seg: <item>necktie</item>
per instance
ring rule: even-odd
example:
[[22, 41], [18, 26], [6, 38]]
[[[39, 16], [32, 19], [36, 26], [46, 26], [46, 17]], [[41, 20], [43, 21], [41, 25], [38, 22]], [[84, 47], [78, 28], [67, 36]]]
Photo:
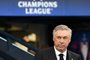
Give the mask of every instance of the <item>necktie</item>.
[[63, 55], [64, 54], [59, 54], [60, 60], [64, 60]]

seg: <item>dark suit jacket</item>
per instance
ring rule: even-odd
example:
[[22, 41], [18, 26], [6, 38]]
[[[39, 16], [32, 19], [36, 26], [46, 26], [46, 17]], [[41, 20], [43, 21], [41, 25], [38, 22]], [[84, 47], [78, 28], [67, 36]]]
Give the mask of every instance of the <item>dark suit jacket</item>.
[[[35, 58], [34, 60], [57, 60], [54, 49], [54, 47], [52, 47], [38, 52], [36, 53]], [[67, 60], [80, 60], [80, 56], [77, 54], [68, 50], [67, 55], [68, 53], [67, 58]]]

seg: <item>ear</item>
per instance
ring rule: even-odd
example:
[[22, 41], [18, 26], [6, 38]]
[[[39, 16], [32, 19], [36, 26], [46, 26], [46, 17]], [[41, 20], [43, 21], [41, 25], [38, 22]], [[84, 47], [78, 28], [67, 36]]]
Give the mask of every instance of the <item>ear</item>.
[[53, 41], [54, 43], [55, 39], [53, 36]]
[[69, 39], [69, 44], [71, 41], [71, 39]]
[[53, 36], [53, 40], [54, 42], [54, 38]]

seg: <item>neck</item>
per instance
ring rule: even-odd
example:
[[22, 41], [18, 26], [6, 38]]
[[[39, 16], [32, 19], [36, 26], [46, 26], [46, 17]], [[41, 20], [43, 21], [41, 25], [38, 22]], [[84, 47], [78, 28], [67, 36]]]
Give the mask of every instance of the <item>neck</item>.
[[59, 49], [54, 46], [55, 49], [62, 53], [66, 51], [68, 49], [61, 50]]

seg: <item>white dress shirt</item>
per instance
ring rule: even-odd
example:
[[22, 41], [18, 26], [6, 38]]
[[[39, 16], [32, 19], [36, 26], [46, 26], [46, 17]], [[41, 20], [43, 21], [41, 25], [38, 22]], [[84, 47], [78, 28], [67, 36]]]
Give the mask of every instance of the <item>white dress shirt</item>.
[[67, 49], [62, 53], [55, 48], [55, 45], [54, 48], [57, 60], [59, 60], [60, 59], [59, 54], [63, 54], [63, 56], [64, 60], [66, 60], [67, 53]]

